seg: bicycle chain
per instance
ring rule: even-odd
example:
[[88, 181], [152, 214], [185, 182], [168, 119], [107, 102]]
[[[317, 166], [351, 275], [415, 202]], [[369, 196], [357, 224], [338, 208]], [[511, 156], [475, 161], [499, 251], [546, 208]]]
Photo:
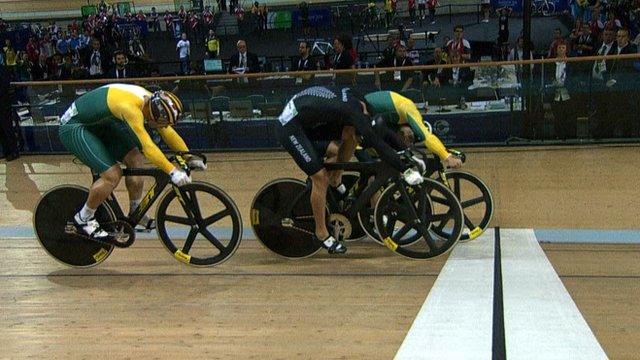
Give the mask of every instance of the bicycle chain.
[[67, 234], [76, 236], [88, 241], [94, 242], [102, 245], [115, 246], [121, 248], [125, 248], [131, 246], [135, 240], [135, 231], [132, 226], [128, 223], [123, 221], [115, 221], [101, 224], [101, 227], [106, 226], [114, 225], [114, 227], [118, 225], [124, 227], [119, 231], [118, 231], [115, 236], [126, 233], [128, 237], [126, 241], [119, 241], [115, 239], [111, 241], [100, 240], [78, 233], [77, 231], [69, 232], [65, 230], [66, 235]]

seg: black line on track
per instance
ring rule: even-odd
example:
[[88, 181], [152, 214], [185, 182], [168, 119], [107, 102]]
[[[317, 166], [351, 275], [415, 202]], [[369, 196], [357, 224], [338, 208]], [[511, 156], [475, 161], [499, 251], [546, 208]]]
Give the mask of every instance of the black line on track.
[[183, 274], [173, 273], [91, 273], [74, 273], [72, 274], [30, 274], [0, 275], [0, 278], [44, 277], [125, 277], [129, 276], [136, 277], [152, 276], [165, 277], [196, 276], [214, 276], [219, 277], [224, 276], [247, 277], [260, 276], [271, 277], [337, 277], [335, 276], [344, 277], [438, 277], [438, 273], [417, 274], [397, 273], [359, 273], [355, 274], [331, 273], [310, 273], [306, 274], [286, 273], [187, 273]]
[[496, 227], [494, 232], [495, 236], [494, 255], [494, 274], [493, 309], [493, 325], [492, 360], [506, 360], [505, 330], [504, 323], [503, 287], [502, 280], [501, 259], [500, 236], [500, 228]]

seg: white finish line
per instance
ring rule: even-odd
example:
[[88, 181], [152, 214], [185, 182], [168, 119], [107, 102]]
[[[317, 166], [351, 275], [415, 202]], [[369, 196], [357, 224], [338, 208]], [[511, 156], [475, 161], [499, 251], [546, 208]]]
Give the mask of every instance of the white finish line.
[[502, 267], [505, 321], [505, 331], [507, 359], [607, 359], [606, 355], [541, 248], [532, 230], [502, 230]]
[[436, 281], [395, 358], [411, 360], [424, 359], [460, 359], [464, 358], [491, 359], [492, 342], [494, 235], [493, 230], [487, 230], [480, 238], [465, 244], [459, 244], [454, 248]]
[[[573, 301], [539, 245], [532, 230], [501, 230], [502, 276], [505, 338], [507, 359], [607, 359], [606, 355]], [[442, 270], [394, 359], [492, 359], [493, 320], [494, 232], [489, 230], [477, 240], [456, 246]]]

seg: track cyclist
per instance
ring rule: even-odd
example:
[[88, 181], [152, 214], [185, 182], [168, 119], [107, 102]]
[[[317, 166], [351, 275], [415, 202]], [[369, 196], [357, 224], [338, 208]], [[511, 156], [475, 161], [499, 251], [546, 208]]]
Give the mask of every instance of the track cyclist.
[[409, 185], [416, 185], [423, 181], [421, 174], [404, 163], [394, 149], [383, 140], [385, 128], [378, 128], [368, 115], [363, 99], [348, 88], [314, 86], [297, 93], [286, 105], [279, 119], [278, 136], [280, 142], [293, 158], [296, 163], [312, 180], [312, 189], [310, 199], [315, 225], [314, 240], [331, 253], [346, 253], [346, 247], [331, 236], [326, 226], [325, 219], [326, 194], [329, 183], [334, 186], [340, 185], [341, 172], [337, 171], [329, 173], [323, 166], [322, 157], [326, 149], [317, 150], [318, 144], [326, 144], [327, 140], [341, 140], [338, 150], [337, 162], [347, 162], [353, 157], [357, 143], [356, 134], [377, 152], [381, 159], [402, 173], [403, 178]]
[[389, 91], [377, 91], [365, 95], [364, 97], [368, 112], [373, 116], [382, 117], [388, 127], [396, 131], [406, 145], [416, 142], [423, 142], [427, 149], [438, 157], [447, 168], [460, 168], [463, 162], [456, 155], [449, 153], [438, 137], [431, 133], [425, 124], [421, 114], [413, 101], [395, 92]]
[[[190, 183], [191, 179], [186, 173], [174, 167], [154, 142], [145, 128], [145, 121], [150, 128], [156, 129], [164, 141], [172, 151], [188, 152], [188, 147], [172, 127], [179, 119], [183, 111], [182, 103], [173, 93], [165, 91], [150, 92], [139, 86], [127, 84], [109, 84], [93, 90], [76, 99], [62, 116], [59, 137], [64, 146], [100, 177], [91, 187], [86, 203], [68, 222], [68, 227], [72, 226], [78, 234], [99, 241], [113, 240], [113, 236], [101, 228], [94, 218], [95, 211], [117, 186], [122, 176], [122, 171], [118, 162], [124, 163], [127, 167], [138, 168], [143, 166], [144, 158], [142, 154], [156, 166], [168, 174], [175, 185], [182, 186]], [[144, 180], [140, 177], [128, 177], [125, 179], [130, 201], [130, 213], [140, 205]], [[203, 170], [207, 167], [200, 159], [189, 159], [189, 164], [192, 168]], [[155, 227], [152, 219], [144, 217], [139, 224], [148, 229]]]

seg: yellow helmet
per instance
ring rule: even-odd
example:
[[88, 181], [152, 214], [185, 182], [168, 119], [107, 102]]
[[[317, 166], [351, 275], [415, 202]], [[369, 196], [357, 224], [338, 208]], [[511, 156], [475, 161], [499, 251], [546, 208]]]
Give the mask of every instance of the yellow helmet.
[[156, 123], [160, 126], [174, 126], [180, 118], [184, 109], [181, 101], [176, 95], [168, 91], [164, 91], [160, 90], [153, 93], [153, 94], [149, 101], [151, 118], [150, 120]]

